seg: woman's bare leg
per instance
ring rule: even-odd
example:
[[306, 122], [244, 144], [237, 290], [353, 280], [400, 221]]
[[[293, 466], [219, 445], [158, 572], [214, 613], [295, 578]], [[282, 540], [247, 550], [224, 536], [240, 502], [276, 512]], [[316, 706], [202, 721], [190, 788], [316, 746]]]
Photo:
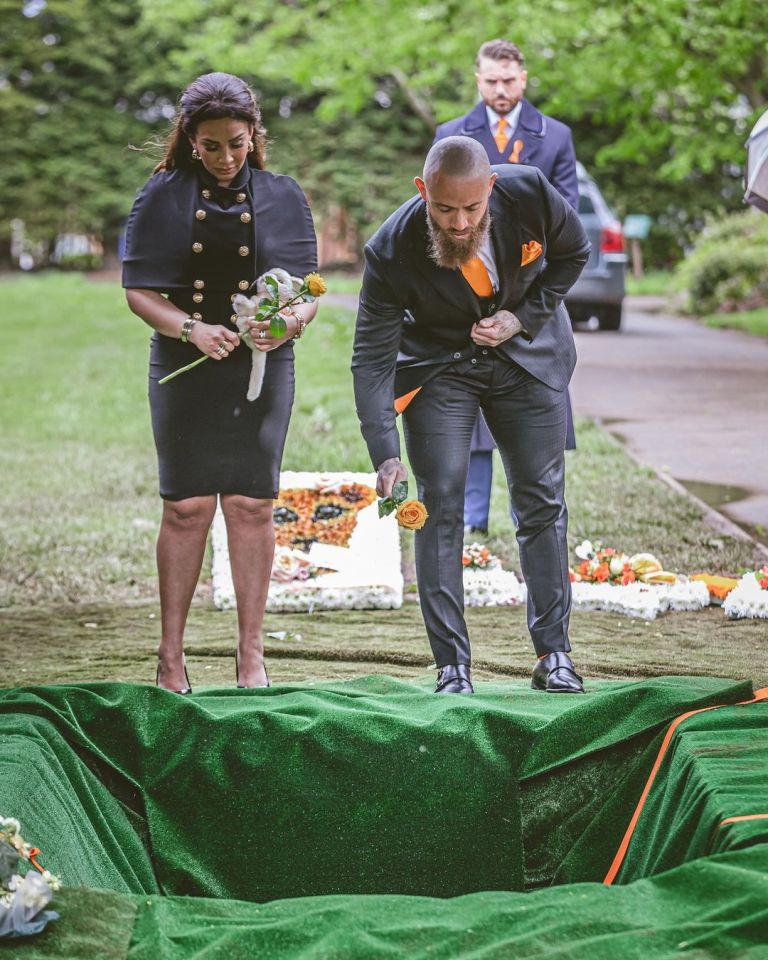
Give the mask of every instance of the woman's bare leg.
[[221, 500], [223, 513], [226, 521], [230, 560], [237, 605], [239, 633], [238, 654], [240, 684], [247, 687], [267, 686], [267, 675], [264, 663], [262, 630], [275, 544], [272, 500], [250, 498], [238, 495], [222, 495]]
[[187, 686], [183, 662], [183, 636], [189, 609], [199, 577], [205, 551], [208, 533], [216, 507], [216, 495], [184, 499], [180, 501], [164, 501], [162, 519], [156, 549], [160, 594], [162, 635], [158, 651], [159, 663], [158, 685], [167, 689], [180, 690]]

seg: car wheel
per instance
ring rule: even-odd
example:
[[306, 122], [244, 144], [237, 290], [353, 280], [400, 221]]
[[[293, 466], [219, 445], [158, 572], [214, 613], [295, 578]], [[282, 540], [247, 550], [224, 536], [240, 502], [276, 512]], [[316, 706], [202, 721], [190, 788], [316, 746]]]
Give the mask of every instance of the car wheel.
[[617, 304], [608, 304], [601, 307], [598, 317], [599, 323], [600, 330], [619, 330], [621, 324], [622, 314], [622, 303]]

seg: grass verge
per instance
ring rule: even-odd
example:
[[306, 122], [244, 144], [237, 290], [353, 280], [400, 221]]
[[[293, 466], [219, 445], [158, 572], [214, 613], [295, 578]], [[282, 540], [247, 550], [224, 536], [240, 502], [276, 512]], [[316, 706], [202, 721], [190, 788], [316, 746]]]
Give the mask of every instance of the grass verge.
[[768, 308], [762, 308], [742, 312], [705, 315], [702, 319], [707, 326], [717, 328], [737, 329], [752, 335], [762, 337], [768, 337]]
[[635, 277], [631, 272], [627, 272], [625, 282], [627, 295], [642, 295], [665, 296], [671, 293], [674, 289], [674, 275], [672, 271], [658, 270], [646, 272], [640, 277]]

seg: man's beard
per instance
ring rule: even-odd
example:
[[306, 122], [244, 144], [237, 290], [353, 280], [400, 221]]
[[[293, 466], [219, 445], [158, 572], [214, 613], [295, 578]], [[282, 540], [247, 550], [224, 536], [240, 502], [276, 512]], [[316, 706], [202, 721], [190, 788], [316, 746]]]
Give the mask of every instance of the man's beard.
[[454, 269], [477, 256], [478, 251], [486, 238], [490, 227], [490, 210], [487, 206], [482, 218], [466, 237], [456, 238], [443, 228], [435, 221], [427, 207], [427, 221], [429, 241], [428, 248], [428, 254], [437, 266]]

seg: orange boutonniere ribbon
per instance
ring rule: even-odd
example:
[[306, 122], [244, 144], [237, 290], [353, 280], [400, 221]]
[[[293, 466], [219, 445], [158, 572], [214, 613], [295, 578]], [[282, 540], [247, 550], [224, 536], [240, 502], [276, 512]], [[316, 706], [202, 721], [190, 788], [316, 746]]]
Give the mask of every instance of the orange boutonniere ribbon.
[[533, 240], [522, 245], [522, 251], [521, 266], [524, 267], [542, 255], [542, 246], [537, 240]]
[[524, 144], [522, 140], [518, 139], [514, 141], [512, 150], [509, 157], [509, 162], [515, 164], [520, 162], [520, 155], [522, 151]]

